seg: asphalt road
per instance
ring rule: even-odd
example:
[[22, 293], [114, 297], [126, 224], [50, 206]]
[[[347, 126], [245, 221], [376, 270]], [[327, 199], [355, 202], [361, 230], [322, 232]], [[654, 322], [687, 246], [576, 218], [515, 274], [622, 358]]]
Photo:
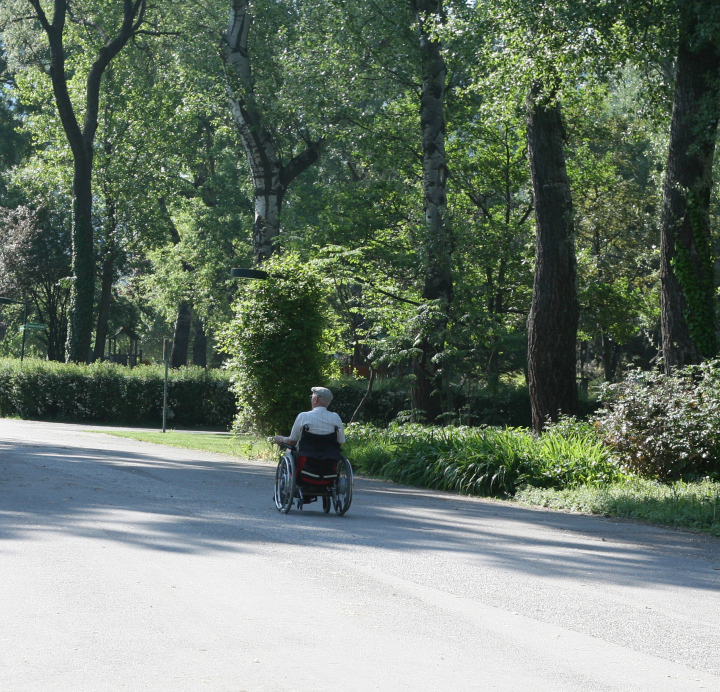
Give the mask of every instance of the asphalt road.
[[720, 539], [625, 522], [548, 512], [356, 479], [354, 503], [346, 516], [324, 515], [315, 505], [280, 516], [271, 500], [274, 469], [271, 465], [141, 443], [89, 432], [87, 427], [0, 419], [0, 692], [153, 690], [179, 692], [431, 691], [480, 690], [574, 692], [720, 690]]

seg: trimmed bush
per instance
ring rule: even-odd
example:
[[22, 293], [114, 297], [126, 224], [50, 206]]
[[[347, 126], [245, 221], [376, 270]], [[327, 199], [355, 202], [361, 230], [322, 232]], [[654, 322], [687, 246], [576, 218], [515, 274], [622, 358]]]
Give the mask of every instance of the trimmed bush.
[[[141, 366], [131, 369], [109, 363], [86, 365], [56, 363], [37, 360], [0, 359], [0, 415], [34, 419], [112, 423], [131, 425], [160, 425], [162, 417], [164, 366]], [[194, 368], [183, 368], [169, 372], [168, 392], [169, 425], [215, 427], [228, 428], [236, 412], [228, 374], [223, 371]]]
[[625, 468], [643, 477], [665, 481], [699, 479], [705, 477], [720, 478], [720, 361], [716, 360], [697, 366], [690, 366], [669, 376], [656, 372], [631, 372], [622, 382], [606, 387], [603, 394], [607, 407], [594, 417], [599, 431]]
[[565, 418], [558, 425], [548, 426], [540, 438], [527, 429], [472, 428], [447, 426], [443, 428], [417, 425], [392, 426], [386, 430], [354, 425], [348, 428], [348, 442], [345, 446], [346, 452], [360, 472], [406, 484], [483, 496], [494, 495], [505, 496], [514, 494], [519, 487], [562, 488], [591, 484], [602, 485], [618, 480], [623, 476], [607, 449], [598, 438], [592, 426]]

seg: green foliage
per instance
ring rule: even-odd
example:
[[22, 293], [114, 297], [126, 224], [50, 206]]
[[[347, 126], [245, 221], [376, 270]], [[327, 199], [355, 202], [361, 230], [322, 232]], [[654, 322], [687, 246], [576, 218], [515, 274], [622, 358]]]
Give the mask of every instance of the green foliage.
[[562, 488], [588, 484], [602, 485], [618, 480], [622, 475], [591, 426], [567, 419], [547, 428], [541, 438], [526, 429], [508, 428], [427, 427], [418, 425], [392, 426], [385, 431], [368, 426], [350, 426], [345, 451], [360, 472], [402, 483], [475, 495], [512, 495], [522, 486]]
[[240, 285], [234, 308], [235, 316], [221, 336], [222, 347], [231, 357], [228, 365], [233, 377], [233, 390], [237, 397], [239, 413], [236, 424], [239, 429], [257, 431], [265, 434], [288, 433], [294, 419], [299, 412], [308, 409], [311, 387], [323, 385], [330, 365], [325, 352], [325, 332], [328, 295], [320, 275], [312, 266], [289, 254], [279, 259], [271, 259], [262, 266], [271, 277], [263, 281], [247, 281]]
[[[453, 413], [446, 417], [448, 422], [476, 426], [531, 427], [531, 413], [529, 393], [526, 385], [503, 384], [495, 388], [485, 387], [457, 388], [452, 397]], [[384, 427], [405, 418], [411, 406], [409, 384], [402, 378], [377, 378], [374, 384], [373, 389], [360, 414], [359, 422]], [[346, 423], [351, 417], [367, 390], [367, 381], [346, 377], [331, 381], [330, 386], [334, 394], [333, 408]], [[581, 415], [587, 416], [599, 406], [594, 399], [580, 399]]]
[[[359, 422], [369, 423], [379, 427], [385, 427], [397, 418], [398, 414], [410, 407], [410, 393], [408, 384], [397, 379], [383, 378], [375, 381], [373, 389], [360, 414]], [[359, 380], [349, 377], [332, 380], [328, 385], [334, 396], [331, 409], [338, 413], [344, 422], [348, 423], [367, 390], [367, 381]]]
[[696, 366], [690, 366], [671, 375], [654, 372], [631, 372], [622, 382], [604, 387], [603, 394], [607, 407], [596, 415], [596, 424], [601, 435], [625, 468], [647, 478], [665, 481], [681, 479], [688, 480], [710, 476], [720, 479], [720, 361], [715, 360]]
[[580, 339], [588, 340], [599, 334], [610, 336], [617, 344], [625, 344], [643, 327], [655, 328], [657, 320], [646, 302], [659, 304], [657, 268], [660, 241], [657, 216], [660, 206], [660, 181], [652, 176], [665, 154], [661, 145], [653, 142], [648, 123], [637, 116], [638, 97], [635, 92], [636, 72], [628, 68], [609, 85], [589, 85], [565, 103], [569, 126], [569, 152], [568, 171], [573, 189], [578, 251], [578, 289], [581, 306]]
[[[445, 422], [518, 426], [529, 424], [527, 389], [505, 384], [520, 381], [525, 364], [527, 316], [533, 287], [534, 213], [527, 158], [524, 103], [530, 85], [539, 80], [554, 86], [565, 116], [568, 168], [574, 201], [584, 375], [596, 376], [601, 351], [609, 378], [632, 339], [652, 341], [659, 327], [659, 211], [681, 5], [677, 0], [590, 3], [514, 0], [485, 3], [443, 0], [446, 17], [433, 28], [448, 68], [446, 99], [447, 226], [453, 232], [453, 304], [449, 320], [421, 297], [428, 259], [424, 234], [419, 95], [422, 55], [411, 5], [387, 0], [365, 3], [331, 0], [296, 3], [253, 0], [250, 39], [254, 103], [284, 165], [310, 142], [322, 141], [320, 160], [293, 181], [283, 200], [278, 248], [324, 264], [321, 276], [332, 279], [329, 321], [337, 342], [324, 352], [384, 372], [405, 372], [421, 333], [429, 341], [443, 336], [444, 351], [437, 359]], [[94, 150], [94, 228], [98, 302], [101, 266], [112, 259], [110, 330], [129, 325], [144, 338], [144, 354], [158, 355], [148, 335], [167, 336], [182, 300], [204, 324], [210, 341], [227, 320], [238, 283], [228, 280], [228, 266], [247, 266], [252, 251], [253, 185], [235, 123], [228, 110], [226, 88], [239, 77], [223, 68], [217, 41], [227, 22], [227, 2], [184, 3], [159, 0], [148, 7], [145, 29], [115, 57], [103, 77]], [[0, 1], [0, 191], [2, 206], [50, 209], [58, 220], [71, 218], [72, 157], [54, 102], [45, 37], [35, 22], [19, 20], [32, 12], [27, 0]], [[74, 109], [82, 116], [88, 68], [104, 42], [97, 27], [116, 32], [123, 3], [73, 0], [73, 17], [65, 26], [66, 70]], [[410, 379], [400, 374], [396, 383], [378, 378], [362, 419], [383, 426], [411, 405], [405, 399]], [[703, 353], [713, 354], [711, 304], [699, 304], [714, 291], [710, 254], [700, 302], [694, 299], [693, 276], [688, 280], [689, 326]], [[347, 421], [364, 392], [365, 383], [333, 385], [336, 408]], [[709, 0], [701, 0], [705, 20], [700, 33], [716, 30], [717, 13]], [[0, 352], [15, 353], [18, 333], [13, 323]], [[7, 271], [0, 284], [18, 283], [19, 273]], [[19, 320], [18, 309], [6, 308], [2, 318]], [[33, 354], [40, 344], [38, 332], [26, 344]], [[52, 281], [53, 297], [68, 289]], [[32, 320], [51, 322], [36, 309]], [[687, 260], [679, 250], [675, 270]], [[34, 277], [35, 293], [46, 287]]]
[[50, 360], [64, 360], [64, 348], [67, 332], [67, 307], [69, 296], [68, 278], [71, 273], [70, 249], [71, 243], [68, 217], [46, 208], [34, 210], [22, 206], [10, 211], [0, 207], [0, 295], [21, 297], [29, 304], [28, 322], [36, 321], [46, 325], [47, 330], [34, 335], [44, 346], [43, 351]]
[[[161, 424], [162, 418], [164, 368], [160, 366], [141, 366], [131, 369], [108, 363], [87, 365], [54, 363], [36, 360], [0, 359], [0, 415], [25, 418], [129, 424]], [[226, 429], [233, 419], [235, 408], [228, 375], [223, 371], [194, 368], [184, 368], [170, 371], [168, 387], [169, 425], [221, 427]]]
[[603, 487], [589, 486], [559, 490], [528, 487], [521, 490], [515, 495], [515, 500], [522, 504], [546, 507], [552, 509], [637, 519], [653, 523], [704, 531], [720, 537], [720, 484], [707, 479], [690, 483], [678, 481], [668, 485], [653, 481], [634, 478]]

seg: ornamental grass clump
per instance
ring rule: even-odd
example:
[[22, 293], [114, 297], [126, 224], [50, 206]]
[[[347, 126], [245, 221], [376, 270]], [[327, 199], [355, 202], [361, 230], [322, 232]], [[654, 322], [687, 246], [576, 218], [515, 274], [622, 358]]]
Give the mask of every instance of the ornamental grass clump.
[[676, 480], [696, 480], [706, 477], [720, 479], [720, 361], [714, 360], [701, 365], [689, 366], [670, 375], [654, 372], [631, 372], [619, 383], [606, 386], [602, 395], [607, 407], [595, 416], [598, 432], [622, 465], [629, 471], [645, 478], [668, 482]]
[[346, 451], [359, 471], [401, 483], [480, 496], [509, 496], [525, 485], [537, 487], [568, 487], [584, 483], [601, 484], [619, 479], [622, 475], [590, 426], [571, 421], [563, 421], [555, 426], [549, 426], [542, 438], [523, 428], [500, 428], [436, 427], [416, 425], [392, 426], [385, 430], [364, 426], [349, 426]]

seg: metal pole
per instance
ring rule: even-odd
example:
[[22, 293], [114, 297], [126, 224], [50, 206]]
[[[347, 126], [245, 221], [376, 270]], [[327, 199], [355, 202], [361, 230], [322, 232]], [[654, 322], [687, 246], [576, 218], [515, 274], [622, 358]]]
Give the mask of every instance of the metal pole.
[[167, 407], [168, 381], [168, 368], [167, 345], [167, 338], [163, 338], [163, 358], [165, 367], [164, 384], [163, 407], [163, 415], [162, 432], [166, 433]]
[[23, 330], [22, 338], [21, 355], [21, 362], [23, 361], [24, 357], [26, 337], [27, 327], [26, 329], [27, 321], [27, 302], [24, 302]]

